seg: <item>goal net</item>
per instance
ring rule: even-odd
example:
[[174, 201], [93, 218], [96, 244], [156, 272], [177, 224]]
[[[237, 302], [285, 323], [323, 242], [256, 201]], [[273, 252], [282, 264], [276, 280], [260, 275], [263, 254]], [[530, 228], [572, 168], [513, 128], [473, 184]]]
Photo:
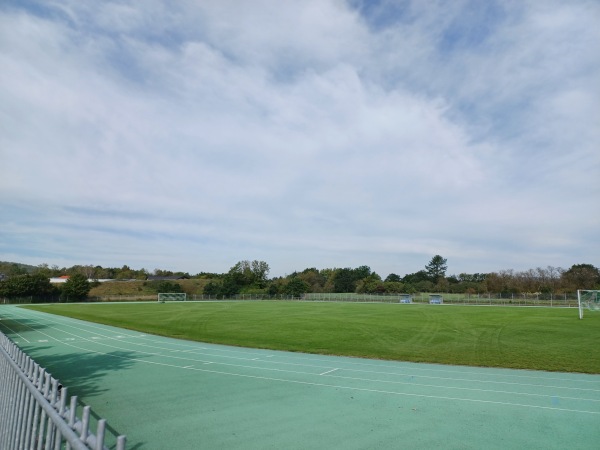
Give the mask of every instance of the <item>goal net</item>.
[[187, 297], [186, 293], [158, 293], [158, 302], [165, 303], [163, 302], [172, 301], [186, 301]]
[[592, 311], [600, 311], [600, 290], [578, 290], [577, 292], [578, 296], [579, 318], [582, 320], [584, 308]]

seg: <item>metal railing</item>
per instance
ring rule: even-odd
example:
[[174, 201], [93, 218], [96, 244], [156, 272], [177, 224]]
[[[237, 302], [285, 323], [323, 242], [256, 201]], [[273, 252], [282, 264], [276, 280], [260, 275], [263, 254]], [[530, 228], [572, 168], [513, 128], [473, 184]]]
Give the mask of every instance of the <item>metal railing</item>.
[[[95, 434], [90, 431], [90, 419], [91, 411], [89, 406], [84, 406], [81, 420], [77, 416], [77, 397], [72, 395], [68, 404], [68, 389], [62, 385], [25, 353], [5, 335], [0, 331], [0, 449], [5, 450], [35, 449], [56, 450], [108, 450], [104, 443], [106, 426], [104, 418], [97, 421]], [[126, 436], [118, 436], [116, 442], [116, 450], [125, 450]]]

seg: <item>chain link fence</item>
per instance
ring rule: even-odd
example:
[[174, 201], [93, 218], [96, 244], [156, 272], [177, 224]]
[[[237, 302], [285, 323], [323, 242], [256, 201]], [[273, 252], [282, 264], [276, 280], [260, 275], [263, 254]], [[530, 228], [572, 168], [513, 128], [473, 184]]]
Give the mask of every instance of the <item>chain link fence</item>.
[[[577, 292], [556, 294], [550, 293], [496, 293], [474, 294], [438, 293], [389, 294], [326, 293], [307, 293], [299, 296], [285, 295], [251, 294], [239, 294], [230, 296], [216, 295], [192, 294], [187, 295], [187, 301], [278, 301], [352, 302], [375, 303], [407, 303], [406, 299], [409, 294], [411, 303], [429, 303], [430, 295], [441, 295], [444, 304], [492, 306], [529, 306], [552, 307], [578, 307], [577, 298]], [[130, 295], [113, 295], [89, 297], [84, 301], [88, 302], [118, 302], [157, 301], [157, 295]], [[0, 303], [20, 304], [39, 303], [35, 298], [30, 297], [15, 299], [0, 299]], [[56, 298], [55, 302], [63, 302], [66, 300]]]

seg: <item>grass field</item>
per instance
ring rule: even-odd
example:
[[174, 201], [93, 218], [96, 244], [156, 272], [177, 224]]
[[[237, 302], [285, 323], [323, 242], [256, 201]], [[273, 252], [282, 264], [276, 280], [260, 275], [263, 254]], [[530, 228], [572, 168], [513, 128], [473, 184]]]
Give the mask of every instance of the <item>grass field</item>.
[[88, 304], [61, 304], [29, 306], [37, 310], [164, 336], [247, 347], [407, 361], [478, 366], [500, 367], [569, 372], [600, 373], [600, 352], [596, 349], [600, 339], [600, 314], [588, 313], [584, 320], [578, 320], [576, 309], [371, 304], [280, 302], [229, 302], [189, 303]]

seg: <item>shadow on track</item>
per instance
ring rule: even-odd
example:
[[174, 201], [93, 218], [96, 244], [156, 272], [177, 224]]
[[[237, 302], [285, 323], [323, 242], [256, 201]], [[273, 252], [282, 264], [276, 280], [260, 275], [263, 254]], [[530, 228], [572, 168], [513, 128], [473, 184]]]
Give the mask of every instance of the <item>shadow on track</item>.
[[35, 320], [27, 319], [21, 319], [15, 320], [8, 318], [4, 317], [0, 317], [0, 331], [1, 331], [10, 336], [11, 334], [18, 333], [34, 331], [48, 328], [48, 326]]
[[48, 354], [48, 347], [24, 347], [25, 352], [49, 372], [64, 385], [68, 386], [71, 394], [88, 398], [100, 395], [108, 390], [103, 388], [102, 378], [110, 372], [127, 369], [133, 364], [134, 352], [124, 351], [113, 351], [105, 354], [80, 352], [61, 354]]

